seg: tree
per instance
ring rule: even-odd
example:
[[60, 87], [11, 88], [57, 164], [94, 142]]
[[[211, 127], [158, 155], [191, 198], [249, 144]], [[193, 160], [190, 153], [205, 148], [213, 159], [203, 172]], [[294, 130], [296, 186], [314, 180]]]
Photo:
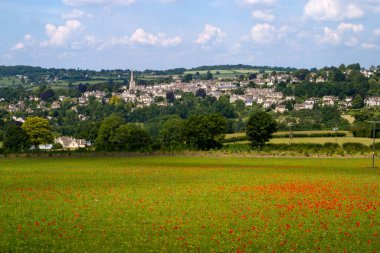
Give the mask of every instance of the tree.
[[213, 73], [212, 75], [211, 71], [207, 71], [205, 79], [208, 80], [213, 80]]
[[193, 79], [193, 75], [191, 74], [186, 74], [182, 79], [181, 81], [185, 83], [188, 83], [192, 81]]
[[175, 97], [175, 95], [173, 91], [168, 91], [166, 94], [166, 98], [168, 103], [174, 103]]
[[149, 149], [152, 143], [150, 136], [146, 130], [139, 126], [135, 124], [125, 124], [120, 126], [110, 140], [113, 145], [115, 150], [120, 151], [143, 151]]
[[212, 114], [210, 115], [202, 115], [192, 116], [185, 122], [184, 131], [184, 135], [186, 143], [190, 148], [192, 148], [204, 150], [208, 150], [214, 148], [219, 148], [222, 146], [221, 141], [223, 140], [226, 130], [227, 126], [227, 122], [225, 118], [218, 114]]
[[246, 125], [246, 134], [248, 138], [251, 142], [251, 145], [256, 147], [260, 147], [261, 150], [265, 143], [271, 139], [274, 132], [276, 132], [277, 126], [277, 124], [268, 113], [261, 111], [256, 111], [250, 116]]
[[48, 120], [38, 117], [28, 117], [22, 126], [23, 131], [24, 130], [27, 135], [29, 139], [31, 144], [36, 148], [41, 144], [47, 144], [52, 143], [54, 139], [51, 130]]
[[254, 72], [253, 74], [250, 74], [248, 78], [249, 80], [253, 80], [257, 78], [257, 76]]
[[121, 97], [117, 96], [112, 96], [109, 101], [109, 103], [110, 105], [119, 106], [123, 105], [123, 101]]
[[40, 96], [41, 100], [45, 101], [49, 101], [54, 99], [55, 94], [53, 90], [49, 88], [49, 89], [44, 90], [41, 94]]
[[212, 106], [212, 108], [211, 108], [214, 113], [218, 113], [222, 115], [223, 117], [228, 118], [232, 118], [236, 117], [236, 114], [233, 106], [230, 102], [230, 100], [229, 96], [226, 95], [222, 95]]
[[206, 96], [207, 95], [205, 90], [201, 88], [197, 90], [195, 95], [198, 97], [200, 97], [205, 98]]
[[28, 136], [24, 130], [23, 130], [19, 124], [15, 123], [11, 123], [6, 127], [4, 135], [3, 144], [4, 149], [8, 151], [9, 152], [20, 152], [28, 150], [30, 147], [30, 142]]
[[103, 120], [99, 129], [97, 139], [96, 137], [95, 143], [96, 149], [99, 150], [112, 151], [114, 150], [114, 146], [111, 140], [112, 140], [115, 134], [117, 129], [124, 123], [124, 120], [120, 117], [116, 115], [111, 115]]
[[184, 122], [182, 119], [178, 118], [171, 118], [164, 123], [161, 128], [158, 135], [159, 140], [161, 143], [163, 148], [172, 150], [175, 149], [179, 149], [183, 147], [185, 139], [184, 136]]
[[357, 94], [354, 98], [352, 102], [352, 108], [355, 109], [359, 109], [363, 107], [364, 106], [364, 102], [362, 96], [359, 94]]

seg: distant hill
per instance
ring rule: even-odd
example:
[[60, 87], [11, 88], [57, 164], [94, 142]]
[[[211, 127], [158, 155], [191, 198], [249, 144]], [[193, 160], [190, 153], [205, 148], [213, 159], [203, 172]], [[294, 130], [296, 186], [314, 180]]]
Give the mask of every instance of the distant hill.
[[[129, 70], [116, 69], [114, 70], [102, 70], [98, 71], [88, 70], [74, 69], [52, 68], [47, 68], [28, 66], [20, 65], [15, 66], [0, 66], [0, 76], [9, 76], [24, 75], [28, 76], [45, 75], [59, 76], [63, 77], [68, 75], [72, 77], [75, 76], [79, 77], [88, 76], [95, 76], [101, 74], [101, 75], [114, 76], [123, 75], [121, 76], [129, 75]], [[136, 74], [149, 75], [179, 75], [183, 74], [187, 71], [230, 70], [252, 70], [252, 69], [260, 71], [260, 70], [269, 71], [288, 71], [292, 72], [297, 70], [296, 68], [284, 67], [257, 66], [248, 65], [239, 64], [235, 65], [225, 65], [203, 66], [198, 67], [189, 69], [183, 68], [177, 68], [165, 70], [153, 70], [149, 69], [142, 71], [135, 71]]]
[[276, 67], [264, 66], [254, 66], [248, 65], [238, 64], [236, 65], [222, 65], [206, 66], [202, 66], [190, 69], [191, 71], [195, 71], [222, 70], [227, 70], [242, 69], [247, 70], [254, 69], [258, 70], [275, 71], [290, 71], [290, 72], [298, 70], [296, 68], [284, 67], [280, 67], [274, 66]]

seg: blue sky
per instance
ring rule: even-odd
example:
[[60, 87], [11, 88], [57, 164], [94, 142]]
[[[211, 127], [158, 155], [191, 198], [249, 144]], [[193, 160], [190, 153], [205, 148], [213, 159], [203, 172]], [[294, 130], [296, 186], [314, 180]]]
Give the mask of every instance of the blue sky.
[[302, 67], [309, 68], [354, 63], [358, 62], [363, 66], [380, 65], [380, 0], [202, 0], [24, 0], [0, 0], [0, 65], [31, 65], [35, 66], [92, 69], [134, 68], [139, 70], [150, 69], [165, 69], [179, 67], [194, 67], [202, 65], [238, 64]]

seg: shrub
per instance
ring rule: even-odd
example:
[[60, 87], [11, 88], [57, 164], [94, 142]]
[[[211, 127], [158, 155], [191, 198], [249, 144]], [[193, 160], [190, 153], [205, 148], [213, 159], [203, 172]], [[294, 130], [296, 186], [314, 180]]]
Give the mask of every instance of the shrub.
[[342, 146], [345, 151], [350, 154], [361, 153], [363, 153], [369, 150], [369, 148], [365, 145], [361, 143], [356, 143], [350, 142], [352, 143], [344, 143], [343, 146]]
[[58, 150], [63, 148], [62, 144], [58, 143], [54, 143], [52, 146], [53, 151], [54, 150]]
[[[340, 132], [336, 133], [315, 133], [309, 134], [297, 133], [293, 133], [292, 136], [294, 138], [305, 138], [322, 137], [345, 137], [348, 135], [345, 133]], [[277, 134], [279, 135], [274, 135], [273, 138], [289, 138], [289, 134]]]

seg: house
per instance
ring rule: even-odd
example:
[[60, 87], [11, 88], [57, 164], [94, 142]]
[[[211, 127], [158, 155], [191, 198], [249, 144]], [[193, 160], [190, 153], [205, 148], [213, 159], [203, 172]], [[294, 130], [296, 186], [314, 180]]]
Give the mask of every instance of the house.
[[263, 107], [266, 109], [271, 107], [273, 103], [270, 101], [266, 101], [263, 103]]
[[55, 139], [54, 142], [57, 143], [61, 144], [63, 147], [63, 149], [74, 149], [85, 148], [87, 145], [87, 141], [83, 139], [77, 139], [70, 137], [63, 136]]
[[247, 100], [246, 98], [245, 105], [246, 106], [252, 106], [254, 101], [252, 98], [248, 98]]
[[334, 106], [336, 101], [338, 101], [338, 98], [334, 96], [324, 96], [322, 100], [322, 106]]
[[59, 101], [53, 101], [53, 103], [51, 105], [51, 109], [58, 109], [62, 106], [61, 105]]
[[41, 144], [37, 147], [41, 150], [51, 150], [53, 147], [53, 145], [51, 144]]
[[306, 109], [304, 104], [295, 104], [294, 106], [294, 110], [297, 111], [299, 110]]
[[321, 76], [316, 79], [316, 83], [322, 83], [326, 82], [326, 79], [323, 77]]
[[291, 101], [296, 99], [295, 96], [286, 96], [285, 99], [285, 101]]
[[380, 107], [380, 97], [368, 97], [364, 100], [366, 101], [364, 102], [367, 107]]
[[287, 110], [285, 105], [279, 105], [275, 108], [275, 112], [278, 113], [283, 113]]
[[24, 123], [25, 123], [25, 119], [24, 119], [20, 117], [12, 116], [12, 119], [17, 122]]
[[314, 99], [307, 99], [306, 101], [305, 99], [304, 106], [305, 104], [305, 109], [311, 109], [309, 110], [313, 109], [316, 102]]

